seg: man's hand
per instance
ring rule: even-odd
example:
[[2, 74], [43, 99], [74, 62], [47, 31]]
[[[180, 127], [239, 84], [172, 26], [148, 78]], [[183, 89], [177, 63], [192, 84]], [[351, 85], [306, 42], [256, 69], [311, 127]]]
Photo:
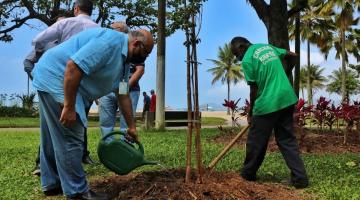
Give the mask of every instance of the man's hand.
[[249, 125], [251, 124], [252, 116], [251, 115], [247, 115], [247, 121]]
[[70, 109], [66, 107], [64, 107], [61, 114], [60, 120], [61, 124], [62, 124], [67, 127], [71, 127], [74, 123], [75, 125], [76, 119], [76, 114], [75, 109]]
[[125, 137], [129, 136], [132, 138], [126, 138], [130, 141], [135, 140], [137, 143], [139, 140], [138, 136], [136, 132], [136, 128], [131, 128], [127, 129], [127, 136]]

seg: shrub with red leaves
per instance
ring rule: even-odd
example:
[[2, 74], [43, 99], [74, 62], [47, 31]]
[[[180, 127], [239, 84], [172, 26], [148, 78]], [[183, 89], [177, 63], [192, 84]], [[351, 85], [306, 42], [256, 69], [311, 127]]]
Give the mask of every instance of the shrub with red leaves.
[[231, 112], [232, 126], [234, 127], [235, 125], [239, 126], [238, 122], [237, 122], [239, 118], [239, 116], [236, 116], [237, 111], [238, 113], [238, 108], [237, 104], [238, 104], [241, 98], [240, 98], [235, 102], [234, 100], [230, 100], [228, 101], [225, 99], [224, 98], [225, 103], [223, 103], [223, 106], [230, 108]]
[[306, 124], [306, 118], [307, 120], [310, 116], [310, 115], [312, 112], [313, 105], [305, 106], [306, 103], [305, 103], [304, 99], [300, 98], [296, 106], [295, 105], [294, 119], [296, 126], [303, 128]]
[[337, 106], [337, 107], [333, 104], [332, 103], [331, 107], [328, 107], [328, 111], [325, 116], [324, 121], [325, 125], [329, 126], [329, 129], [332, 130], [332, 127], [335, 122], [337, 122], [337, 129], [339, 128], [339, 124], [338, 122], [342, 115], [341, 106]]
[[326, 98], [321, 96], [317, 102], [317, 103], [313, 112], [315, 120], [314, 121], [320, 128], [321, 131], [323, 128], [324, 121], [326, 116], [326, 112], [329, 108], [329, 103], [330, 105], [331, 100], [326, 100]]

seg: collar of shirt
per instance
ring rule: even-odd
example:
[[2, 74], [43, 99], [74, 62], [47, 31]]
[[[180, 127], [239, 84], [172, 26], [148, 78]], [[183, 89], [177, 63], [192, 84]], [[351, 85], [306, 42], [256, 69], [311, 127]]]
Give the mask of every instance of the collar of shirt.
[[124, 57], [125, 61], [127, 59], [128, 53], [128, 36], [126, 33], [124, 36], [123, 45], [122, 43], [123, 49], [122, 47], [122, 52], [121, 52]]
[[75, 17], [87, 18], [91, 20], [91, 17], [88, 15], [84, 14], [80, 14]]

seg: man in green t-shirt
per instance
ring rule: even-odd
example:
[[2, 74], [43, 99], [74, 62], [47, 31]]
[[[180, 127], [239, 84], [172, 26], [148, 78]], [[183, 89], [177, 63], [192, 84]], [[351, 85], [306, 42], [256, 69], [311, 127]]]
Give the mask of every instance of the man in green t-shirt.
[[297, 101], [297, 98], [283, 68], [281, 59], [286, 59], [293, 62], [297, 54], [266, 44], [251, 44], [246, 38], [240, 37], [234, 37], [230, 44], [232, 53], [236, 56], [239, 61], [242, 61], [242, 68], [247, 82], [250, 87], [250, 109], [248, 115], [248, 121], [250, 125], [250, 129], [248, 135], [246, 149], [246, 156], [241, 174], [244, 179], [251, 181], [255, 181], [257, 171], [261, 165], [265, 156], [269, 138], [274, 130], [277, 144], [291, 172], [291, 176], [290, 183], [297, 188], [303, 188], [308, 186], [308, 179], [303, 162], [300, 157], [298, 144], [293, 131], [293, 117], [294, 105]]

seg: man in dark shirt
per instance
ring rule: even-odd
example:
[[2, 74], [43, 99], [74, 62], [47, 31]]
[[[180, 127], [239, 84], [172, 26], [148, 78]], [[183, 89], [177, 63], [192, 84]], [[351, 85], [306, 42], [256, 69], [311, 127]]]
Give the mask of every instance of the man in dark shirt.
[[142, 120], [146, 119], [145, 118], [145, 115], [148, 110], [149, 112], [150, 102], [150, 98], [145, 91], [144, 93], [143, 91], [143, 98], [144, 96], [143, 105]]

